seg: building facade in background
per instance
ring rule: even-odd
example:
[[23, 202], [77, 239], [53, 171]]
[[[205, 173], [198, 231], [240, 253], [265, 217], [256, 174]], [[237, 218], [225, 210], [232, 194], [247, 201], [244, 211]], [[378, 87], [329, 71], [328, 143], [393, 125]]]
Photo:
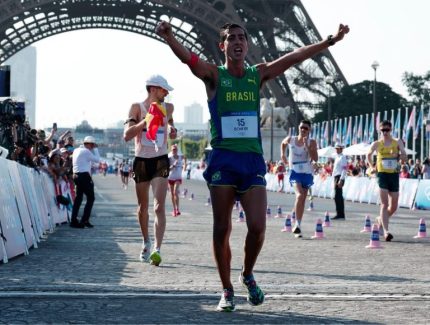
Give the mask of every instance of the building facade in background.
[[35, 127], [36, 101], [36, 88], [37, 54], [35, 47], [30, 46], [21, 50], [5, 62], [4, 65], [10, 65], [10, 92], [11, 96], [18, 101], [22, 101], [25, 102], [26, 115], [31, 127]]

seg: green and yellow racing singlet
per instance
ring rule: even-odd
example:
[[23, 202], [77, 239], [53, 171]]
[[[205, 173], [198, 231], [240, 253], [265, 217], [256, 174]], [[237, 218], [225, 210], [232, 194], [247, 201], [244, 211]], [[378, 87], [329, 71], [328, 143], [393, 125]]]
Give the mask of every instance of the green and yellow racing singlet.
[[261, 136], [259, 127], [260, 123], [260, 96], [259, 98], [260, 83], [259, 74], [255, 66], [246, 68], [244, 77], [237, 78], [230, 75], [224, 66], [218, 66], [218, 83], [216, 96], [209, 103], [209, 107], [211, 118], [210, 123], [212, 140], [210, 145], [214, 148], [221, 148], [239, 152], [254, 152], [262, 154]]

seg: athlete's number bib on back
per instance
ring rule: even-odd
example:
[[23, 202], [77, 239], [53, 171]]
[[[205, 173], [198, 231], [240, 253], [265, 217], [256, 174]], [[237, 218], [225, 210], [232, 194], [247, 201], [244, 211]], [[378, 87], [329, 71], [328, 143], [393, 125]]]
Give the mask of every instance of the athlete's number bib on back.
[[249, 111], [247, 112], [230, 112], [221, 117], [222, 135], [223, 138], [258, 138], [258, 121], [257, 112], [253, 111]]
[[[164, 129], [158, 129], [156, 137], [156, 143], [157, 147], [161, 148], [163, 146], [164, 142]], [[146, 138], [146, 132], [142, 132], [142, 135], [141, 144], [145, 146], [154, 146], [154, 143], [150, 140]]]

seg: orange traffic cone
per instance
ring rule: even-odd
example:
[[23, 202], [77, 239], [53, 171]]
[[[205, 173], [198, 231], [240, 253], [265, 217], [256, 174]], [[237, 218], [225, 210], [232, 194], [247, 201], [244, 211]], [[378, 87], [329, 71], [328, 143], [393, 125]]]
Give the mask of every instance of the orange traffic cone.
[[369, 215], [366, 215], [365, 219], [365, 223], [363, 229], [359, 232], [364, 233], [371, 232], [371, 223]]
[[366, 246], [366, 248], [375, 249], [379, 249], [383, 248], [380, 243], [379, 238], [379, 227], [377, 224], [373, 224], [372, 229], [370, 241], [369, 245]]
[[284, 228], [280, 231], [285, 232], [290, 232], [292, 231], [291, 220], [290, 215], [287, 215], [285, 221]]
[[426, 230], [426, 226], [425, 221], [422, 217], [420, 220], [418, 234], [413, 238], [425, 238], [427, 237]]
[[318, 219], [316, 223], [316, 229], [314, 234], [315, 235], [310, 238], [314, 239], [324, 239], [324, 237], [322, 223], [321, 219]]

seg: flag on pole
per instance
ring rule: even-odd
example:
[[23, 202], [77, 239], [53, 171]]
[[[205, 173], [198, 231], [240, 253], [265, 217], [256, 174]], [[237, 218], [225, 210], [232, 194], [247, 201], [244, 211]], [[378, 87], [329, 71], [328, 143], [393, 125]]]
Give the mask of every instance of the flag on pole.
[[395, 115], [394, 110], [393, 108], [391, 111], [391, 116], [390, 121], [393, 128], [394, 126], [394, 113]]
[[409, 135], [411, 128], [413, 131], [413, 128], [415, 124], [415, 120], [416, 110], [415, 106], [414, 106], [410, 114], [409, 120], [407, 126], [406, 135], [406, 139], [410, 138], [409, 137]]
[[354, 124], [352, 130], [352, 144], [357, 144], [357, 132], [358, 120], [358, 116], [355, 116], [354, 119]]
[[337, 140], [338, 142], [342, 142], [342, 120], [340, 117], [338, 123], [338, 127], [337, 136], [338, 136]]
[[347, 129], [348, 119], [346, 116], [344, 119], [343, 126], [342, 137], [341, 142], [345, 145], [347, 134]]
[[365, 118], [364, 123], [363, 138], [363, 142], [366, 142], [367, 143], [369, 139], [368, 128], [368, 116], [367, 112]]
[[333, 133], [332, 142], [333, 143], [337, 142], [337, 123], [338, 119], [336, 119], [332, 122], [334, 122], [333, 125], [333, 131], [332, 129]]
[[351, 140], [352, 124], [352, 116], [349, 117], [347, 132], [346, 136], [345, 145], [351, 145], [352, 141]]
[[377, 139], [374, 139], [374, 132], [375, 120], [374, 113], [372, 113], [371, 116], [369, 123], [369, 137], [370, 141], [368, 142], [372, 142]]
[[383, 120], [387, 120], [388, 119], [387, 115], [387, 111], [386, 110], [384, 111]]
[[393, 125], [393, 129], [392, 134], [394, 138], [398, 138], [399, 137], [400, 121], [401, 113], [401, 109], [398, 109], [398, 113], [394, 124]]
[[423, 107], [422, 105], [418, 116], [418, 118], [415, 127], [414, 136], [413, 134], [414, 139], [417, 139], [418, 137], [419, 132], [422, 127], [423, 121]]
[[380, 122], [381, 122], [380, 119], [380, 112], [377, 112], [376, 120], [376, 124], [375, 128], [379, 128]]
[[406, 108], [405, 111], [405, 116], [403, 125], [402, 134], [402, 139], [406, 144], [407, 138], [407, 132], [408, 118], [407, 113], [408, 115], [408, 108]]
[[361, 143], [363, 140], [362, 134], [363, 128], [363, 115], [360, 115], [359, 120], [359, 122], [357, 130], [357, 143]]

